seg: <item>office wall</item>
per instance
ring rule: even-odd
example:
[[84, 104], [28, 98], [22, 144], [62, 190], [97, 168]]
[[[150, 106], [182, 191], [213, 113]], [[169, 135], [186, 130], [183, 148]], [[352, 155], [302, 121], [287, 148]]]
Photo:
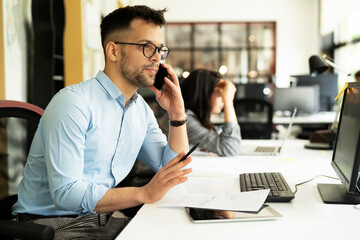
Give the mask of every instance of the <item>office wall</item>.
[[[169, 11], [165, 14], [168, 21], [271, 21], [277, 21], [277, 77], [279, 85], [286, 86], [290, 75], [307, 73], [308, 69], [307, 62], [310, 55], [319, 53], [319, 40], [318, 36], [319, 22], [319, 1], [321, 5], [321, 33], [328, 32], [337, 27], [337, 22], [349, 13], [360, 9], [360, 0], [354, 0], [226, 0], [180, 0], [122, 0], [123, 5], [134, 4], [145, 4], [157, 8], [168, 7]], [[3, 28], [4, 69], [5, 99], [26, 100], [26, 55], [28, 51], [26, 39], [26, 26], [31, 15], [31, 0], [14, 1], [10, 0], [1, 0], [3, 7], [3, 17], [1, 21]], [[94, 49], [92, 43], [88, 43], [90, 48], [85, 50], [85, 79], [92, 75], [103, 66], [103, 58], [98, 49]], [[97, 8], [107, 4], [113, 5], [116, 0], [108, 0], [104, 1], [98, 0], [89, 1]], [[99, 10], [100, 14], [107, 11]]]
[[337, 30], [339, 26], [339, 22], [340, 22], [349, 16], [357, 12], [360, 14], [360, 0], [321, 0], [321, 12], [320, 29], [320, 33], [323, 35], [333, 32]]
[[27, 65], [29, 53], [28, 49], [27, 34], [29, 34], [28, 24], [29, 24], [31, 16], [30, 8], [31, 0], [14, 1], [12, 0], [2, 0], [2, 6], [3, 18], [0, 20], [3, 28], [3, 59], [3, 71], [2, 75], [4, 78], [4, 82], [3, 80], [5, 91], [4, 98], [6, 99], [27, 101], [26, 85], [27, 73]]
[[288, 86], [290, 75], [308, 73], [308, 59], [311, 55], [319, 53], [319, 4], [319, 0], [223, 0], [219, 1], [203, 0], [184, 0], [180, 1], [176, 0], [135, 0], [129, 1], [133, 4], [144, 4], [156, 8], [160, 8], [167, 7], [169, 11], [165, 15], [168, 22], [177, 21], [194, 21], [198, 22], [205, 21], [212, 21], [216, 22], [223, 21], [276, 21], [277, 25], [277, 50], [276, 69], [277, 85], [281, 87]]
[[65, 64], [65, 86], [81, 82], [95, 76], [98, 71], [104, 67], [104, 59], [100, 36], [100, 25], [102, 17], [118, 7], [118, 2], [115, 0], [85, 0], [81, 1], [65, 0], [66, 21], [71, 24], [65, 25], [64, 42], [65, 52], [64, 50]]
[[[32, 22], [31, 9], [31, 0], [23, 0], [19, 1], [9, 0], [1, 0], [2, 16], [0, 20], [1, 27], [3, 31], [2, 46], [3, 51], [1, 51], [3, 63], [0, 69], [4, 69], [1, 74], [0, 85], [3, 93], [1, 97], [5, 99], [27, 101], [27, 87], [29, 63], [29, 55], [33, 51], [30, 47], [31, 45], [27, 38], [31, 35], [31, 26]], [[86, 79], [103, 67], [103, 61], [102, 50], [97, 47], [94, 48], [89, 42], [84, 43], [85, 53], [83, 57], [84, 61], [84, 79], [80, 79], [79, 81]], [[118, 6], [118, 0], [82, 0], [83, 5], [88, 4], [95, 6], [97, 15], [92, 16], [86, 15], [89, 19], [97, 17], [99, 19], [105, 14], [114, 9]], [[84, 23], [84, 34], [88, 33], [89, 28], [92, 24]], [[98, 28], [93, 31], [94, 34], [99, 35]], [[87, 37], [92, 36], [88, 34]]]
[[[321, 13], [320, 30], [322, 35], [334, 33], [334, 39], [335, 43], [351, 42], [356, 37], [360, 37], [360, 29], [359, 25], [360, 19], [360, 0], [321, 0]], [[353, 74], [360, 69], [360, 43], [355, 44], [350, 44], [342, 47], [335, 50], [334, 56], [335, 64], [344, 71], [335, 70], [339, 75], [339, 89], [343, 88], [346, 82], [353, 81], [355, 80], [353, 76], [347, 76], [347, 72]]]
[[84, 80], [88, 79], [96, 75], [98, 71], [103, 69], [105, 61], [103, 51], [101, 44], [100, 31], [100, 25], [102, 17], [106, 15], [110, 12], [117, 8], [119, 4], [117, 0], [84, 0], [83, 3], [83, 43], [84, 53], [83, 58], [84, 68], [83, 70]]

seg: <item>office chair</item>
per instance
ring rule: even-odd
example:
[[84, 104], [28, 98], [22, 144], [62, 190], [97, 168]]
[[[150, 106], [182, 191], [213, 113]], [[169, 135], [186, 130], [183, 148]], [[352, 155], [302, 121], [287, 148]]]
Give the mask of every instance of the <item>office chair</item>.
[[[0, 239], [11, 239], [15, 238], [26, 239], [53, 239], [54, 235], [54, 231], [53, 227], [32, 223], [14, 221], [15, 216], [12, 213], [12, 206], [17, 200], [17, 195], [11, 195], [0, 200]], [[0, 120], [3, 118], [17, 118], [26, 120], [27, 126], [27, 133], [28, 139], [26, 147], [26, 154], [29, 150], [31, 141], [35, 132], [40, 119], [44, 111], [44, 110], [32, 104], [24, 102], [8, 100], [0, 100]], [[6, 162], [9, 155], [8, 149], [0, 149], [6, 151], [1, 155]], [[1, 124], [0, 127], [5, 128], [7, 125]], [[12, 134], [7, 131], [6, 135]]]
[[244, 98], [240, 99], [235, 99], [234, 104], [235, 110], [237, 117], [241, 130], [241, 134], [243, 139], [271, 139], [271, 136], [273, 128], [272, 124], [273, 112], [273, 108], [272, 104], [268, 101], [262, 99], [256, 98]]

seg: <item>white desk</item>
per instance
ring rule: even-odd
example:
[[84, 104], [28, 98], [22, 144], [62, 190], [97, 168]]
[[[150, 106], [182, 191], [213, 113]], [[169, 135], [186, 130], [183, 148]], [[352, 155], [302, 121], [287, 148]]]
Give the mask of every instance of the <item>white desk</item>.
[[[164, 208], [151, 205], [144, 205], [135, 217], [117, 238], [126, 240], [139, 239], [177, 239], [181, 240], [188, 239], [256, 239], [335, 239], [357, 239], [359, 234], [360, 210], [354, 209], [352, 205], [331, 205], [323, 203], [317, 190], [316, 183], [339, 182], [328, 178], [321, 177], [300, 187], [294, 198], [290, 203], [270, 203], [270, 205], [284, 216], [278, 220], [270, 221], [211, 223], [196, 224], [191, 222], [183, 208]], [[239, 181], [238, 174], [242, 172], [257, 171], [281, 171], [293, 190], [296, 183], [302, 182], [321, 174], [336, 176], [330, 165], [332, 151], [303, 149], [304, 140], [289, 140], [280, 156], [274, 157], [241, 156], [224, 158], [193, 156], [193, 172], [184, 186], [188, 192], [213, 193], [239, 192]], [[244, 144], [255, 144], [259, 141], [244, 141]], [[260, 142], [270, 144], [271, 141]]]
[[[331, 124], [334, 122], [336, 113], [335, 111], [331, 112], [320, 112], [313, 114], [305, 116], [295, 116], [293, 124]], [[279, 116], [274, 115], [273, 119], [273, 123], [276, 124], [289, 124], [291, 117], [287, 117]]]
[[[314, 114], [302, 116], [295, 116], [293, 124], [332, 124], [335, 119], [336, 112], [334, 111], [330, 111], [332, 112], [319, 112]], [[290, 121], [291, 117], [280, 116], [276, 116], [274, 113], [273, 119], [273, 123], [276, 124], [284, 124], [286, 125], [290, 123]], [[220, 124], [224, 123], [224, 120], [222, 116], [213, 114], [212, 116], [211, 114], [211, 121], [215, 124]]]

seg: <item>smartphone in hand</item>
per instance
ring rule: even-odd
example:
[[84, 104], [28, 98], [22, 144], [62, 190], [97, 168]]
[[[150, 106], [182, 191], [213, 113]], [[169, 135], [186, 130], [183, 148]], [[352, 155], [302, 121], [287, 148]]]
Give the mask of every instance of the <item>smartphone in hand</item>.
[[155, 77], [155, 81], [154, 85], [157, 89], [162, 90], [164, 83], [165, 83], [164, 78], [169, 76], [168, 75], [167, 69], [162, 66], [162, 64], [160, 64], [159, 67], [159, 69]]

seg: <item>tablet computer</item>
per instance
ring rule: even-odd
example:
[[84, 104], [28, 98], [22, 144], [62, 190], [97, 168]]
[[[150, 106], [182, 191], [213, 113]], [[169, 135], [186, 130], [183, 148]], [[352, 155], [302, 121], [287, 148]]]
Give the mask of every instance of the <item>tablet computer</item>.
[[274, 220], [282, 216], [282, 215], [269, 206], [265, 205], [259, 212], [243, 212], [237, 211], [217, 210], [209, 209], [193, 208], [185, 207], [186, 211], [190, 217], [191, 220], [196, 223], [224, 222], [243, 221], [249, 221], [270, 220]]

